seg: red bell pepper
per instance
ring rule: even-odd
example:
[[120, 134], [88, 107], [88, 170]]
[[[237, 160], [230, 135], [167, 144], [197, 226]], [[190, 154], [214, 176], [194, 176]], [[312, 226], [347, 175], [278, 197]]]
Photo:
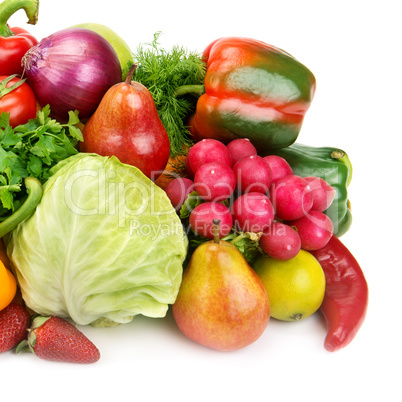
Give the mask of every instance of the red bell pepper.
[[176, 95], [190, 93], [199, 96], [194, 117], [192, 123], [197, 139], [213, 138], [226, 143], [237, 138], [248, 138], [260, 152], [289, 146], [296, 141], [305, 115], [312, 101], [315, 91], [315, 78], [310, 70], [285, 51], [257, 40], [238, 37], [219, 38], [211, 44], [203, 52], [203, 59], [206, 63], [206, 73], [203, 86], [189, 85], [176, 89]]
[[7, 21], [17, 10], [24, 9], [28, 18], [28, 24], [36, 24], [38, 17], [39, 0], [6, 0], [0, 3], [0, 75], [4, 75], [8, 76], [14, 74], [22, 75], [23, 71], [21, 60], [27, 50], [38, 43], [35, 37], [23, 29], [19, 28], [10, 28]]

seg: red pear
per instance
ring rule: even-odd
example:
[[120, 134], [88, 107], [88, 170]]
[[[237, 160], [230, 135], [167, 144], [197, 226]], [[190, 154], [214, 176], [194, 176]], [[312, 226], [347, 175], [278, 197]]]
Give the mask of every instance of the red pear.
[[247, 262], [239, 250], [230, 243], [219, 239], [219, 229], [215, 229], [214, 241], [204, 242], [196, 248], [189, 263], [184, 272], [181, 286], [176, 300], [172, 307], [173, 316], [180, 330], [189, 338], [196, 342], [213, 349], [221, 351], [231, 351], [245, 347], [256, 341], [263, 333], [270, 319], [270, 301], [266, 290], [261, 280]]
[[152, 95], [146, 87], [139, 83], [131, 80], [135, 67], [133, 66], [124, 82], [113, 85], [105, 94], [97, 108], [86, 124], [83, 132], [84, 140], [80, 150], [84, 152], [96, 153], [103, 156], [115, 156], [123, 163], [135, 166], [139, 169], [148, 177], [153, 180], [160, 176], [166, 166], [170, 152], [170, 143], [166, 130], [159, 117]]

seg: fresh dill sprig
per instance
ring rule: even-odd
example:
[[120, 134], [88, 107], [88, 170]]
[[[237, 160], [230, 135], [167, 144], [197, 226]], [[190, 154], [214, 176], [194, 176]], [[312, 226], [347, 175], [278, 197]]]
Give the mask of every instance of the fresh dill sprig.
[[172, 157], [184, 154], [187, 147], [192, 145], [191, 134], [186, 124], [186, 120], [191, 112], [195, 110], [196, 98], [190, 96], [176, 97], [174, 92], [179, 86], [194, 84], [202, 84], [205, 76], [205, 65], [199, 53], [188, 50], [180, 46], [175, 46], [170, 50], [163, 49], [158, 42], [161, 32], [156, 32], [154, 36], [153, 42], [145, 45], [139, 45], [137, 51], [133, 56], [138, 65], [133, 79], [142, 84], [149, 90], [154, 100], [160, 118], [169, 136], [171, 153]]

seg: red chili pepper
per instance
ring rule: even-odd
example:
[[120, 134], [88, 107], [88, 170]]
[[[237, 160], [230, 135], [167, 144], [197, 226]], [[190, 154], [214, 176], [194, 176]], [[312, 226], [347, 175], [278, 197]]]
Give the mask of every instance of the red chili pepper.
[[363, 323], [366, 315], [368, 304], [368, 286], [364, 275], [356, 259], [346, 247], [336, 236], [332, 236], [327, 245], [320, 249], [311, 252], [320, 263], [325, 274], [326, 282], [326, 289], [323, 303], [320, 309], [326, 319], [327, 325], [327, 335], [325, 339], [324, 346], [328, 351], [336, 351], [346, 346], [353, 340]]
[[9, 75], [16, 74], [21, 75], [23, 72], [23, 68], [21, 65], [21, 60], [24, 55], [30, 48], [39, 42], [33, 36], [23, 29], [19, 28], [10, 28], [7, 23], [8, 20], [17, 10], [24, 9], [28, 17], [28, 23], [33, 24], [37, 23], [39, 2], [38, 0], [4, 0], [0, 5], [0, 75]]

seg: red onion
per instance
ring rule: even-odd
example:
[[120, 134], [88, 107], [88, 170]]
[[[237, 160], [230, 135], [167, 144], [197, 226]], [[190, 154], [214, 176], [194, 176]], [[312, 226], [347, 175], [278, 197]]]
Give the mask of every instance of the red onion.
[[28, 82], [35, 94], [38, 101], [42, 106], [49, 104], [53, 117], [62, 121], [68, 120], [68, 110], [78, 110], [81, 122], [87, 120], [96, 109], [106, 91], [113, 85], [122, 81], [122, 73], [118, 57], [112, 45], [99, 34], [85, 28], [68, 28], [57, 32], [41, 40], [37, 45], [32, 47], [23, 57], [22, 62]]

